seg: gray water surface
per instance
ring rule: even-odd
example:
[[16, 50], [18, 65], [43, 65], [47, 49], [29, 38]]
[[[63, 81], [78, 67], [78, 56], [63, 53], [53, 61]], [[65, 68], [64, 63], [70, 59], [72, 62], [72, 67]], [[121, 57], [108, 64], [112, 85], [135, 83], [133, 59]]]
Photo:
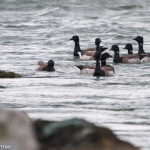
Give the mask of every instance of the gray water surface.
[[[0, 0], [0, 70], [13, 71], [22, 74], [24, 78], [16, 79], [0, 79], [0, 85], [7, 87], [6, 89], [0, 89], [0, 102], [3, 106], [20, 110], [27, 112], [33, 118], [39, 118], [53, 120], [61, 120], [76, 117], [83, 118], [93, 123], [111, 128], [121, 139], [126, 140], [139, 147], [143, 150], [150, 150], [150, 105], [149, 101], [150, 97], [150, 71], [149, 69], [150, 63], [136, 64], [113, 64], [112, 59], [108, 59], [108, 63], [114, 66], [116, 73], [115, 77], [102, 77], [98, 79], [90, 75], [82, 75], [77, 72], [73, 66], [79, 64], [91, 64], [95, 61], [88, 62], [73, 58], [74, 43], [68, 40], [74, 35], [79, 35], [81, 48], [94, 47], [95, 38], [100, 37], [104, 46], [110, 48], [112, 44], [119, 44], [122, 55], [128, 52], [122, 49], [126, 43], [132, 43], [134, 48], [134, 52], [137, 53], [137, 43], [131, 39], [139, 35], [144, 36], [144, 48], [146, 52], [150, 52], [150, 4], [148, 0], [139, 0], [135, 1], [125, 0], [96, 0], [92, 1], [88, 0], [67, 0], [63, 1], [55, 0]], [[54, 59], [56, 72], [51, 73], [36, 71], [36, 65], [39, 60], [47, 61], [50, 59]]]

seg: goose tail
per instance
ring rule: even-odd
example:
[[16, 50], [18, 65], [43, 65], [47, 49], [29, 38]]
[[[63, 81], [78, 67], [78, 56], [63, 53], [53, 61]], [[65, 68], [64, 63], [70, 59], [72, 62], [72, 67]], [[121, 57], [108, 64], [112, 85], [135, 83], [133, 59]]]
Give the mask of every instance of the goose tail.
[[81, 54], [81, 52], [78, 52], [80, 59], [84, 59], [83, 58]]
[[82, 67], [81, 65], [76, 66], [78, 65], [73, 66], [73, 68], [77, 71], [75, 72], [80, 73], [80, 71]]

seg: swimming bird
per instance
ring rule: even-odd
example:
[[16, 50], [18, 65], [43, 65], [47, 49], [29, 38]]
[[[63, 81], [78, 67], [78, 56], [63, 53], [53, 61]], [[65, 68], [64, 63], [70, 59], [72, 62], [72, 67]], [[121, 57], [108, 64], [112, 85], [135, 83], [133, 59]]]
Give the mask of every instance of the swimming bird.
[[[75, 43], [74, 51], [73, 55], [76, 56], [80, 56], [80, 59], [85, 60], [93, 60], [94, 59], [93, 56], [95, 54], [96, 48], [88, 48], [84, 50], [81, 50], [79, 42], [79, 37], [76, 35], [75, 35], [69, 40], [73, 40]], [[103, 51], [107, 49], [106, 47], [100, 46], [101, 51]], [[102, 42], [100, 39], [100, 44]]]
[[146, 53], [143, 48], [143, 45], [144, 41], [142, 36], [138, 36], [132, 40], [136, 40], [134, 41], [138, 42], [138, 54], [145, 55], [147, 56], [143, 58], [143, 62], [146, 62], [150, 61], [150, 53]]
[[127, 49], [128, 50], [128, 54], [123, 55], [123, 57], [132, 58], [139, 58], [140, 56], [139, 55], [141, 54], [133, 54], [133, 47], [131, 43], [127, 43], [123, 49]]
[[[84, 50], [81, 50], [79, 40], [79, 36], [76, 35], [72, 36], [73, 37], [69, 40], [73, 40], [75, 42], [74, 53], [73, 52], [74, 56], [79, 56], [78, 52], [82, 52], [83, 54], [87, 54], [92, 55], [95, 53], [96, 49], [97, 48], [88, 48]], [[93, 52], [94, 50], [94, 53]], [[92, 53], [93, 54], [91, 54], [91, 53]]]
[[128, 51], [128, 55], [132, 55], [133, 53], [133, 47], [131, 43], [127, 43], [123, 49], [127, 49]]
[[107, 65], [106, 63], [106, 59], [111, 58], [113, 57], [108, 53], [104, 53], [103, 55], [102, 53], [101, 60], [101, 69], [104, 70], [106, 75], [104, 76], [114, 76], [115, 72], [114, 67], [110, 66], [112, 65]]
[[55, 71], [54, 65], [54, 61], [53, 60], [49, 60], [47, 66], [46, 66], [41, 70], [44, 71]]
[[[78, 52], [79, 56], [81, 60], [94, 60], [95, 51], [93, 55], [88, 55], [81, 53], [83, 52]], [[101, 53], [105, 51], [105, 50], [109, 48], [104, 47], [101, 47], [98, 49], [102, 52]]]
[[116, 63], [131, 63], [140, 64], [141, 63], [141, 59], [146, 56], [141, 57], [137, 58], [130, 58], [122, 56], [122, 58], [119, 53], [119, 49], [118, 45], [112, 45], [111, 49], [110, 50], [114, 51], [114, 55], [113, 62]]
[[47, 63], [43, 62], [44, 61], [39, 61], [37, 64], [36, 70], [42, 71], [42, 70], [46, 65], [47, 67]]
[[55, 71], [54, 65], [54, 61], [52, 60], [50, 60], [46, 63], [42, 61], [39, 61], [38, 64], [37, 70], [44, 71]]
[[[101, 57], [101, 67], [100, 65], [101, 70], [104, 70], [105, 74], [105, 76], [114, 76], [115, 72], [113, 67], [111, 65], [107, 65], [106, 60], [107, 59], [113, 57], [111, 55], [107, 53], [103, 53]], [[89, 65], [78, 65], [74, 67], [77, 67], [79, 70], [81, 75], [82, 74], [94, 74], [96, 68], [96, 64], [92, 64], [91, 66]]]
[[100, 49], [99, 50], [100, 40], [101, 39], [97, 38], [95, 39], [96, 51], [94, 55], [94, 59], [96, 60], [96, 66], [95, 70], [93, 74], [93, 76], [99, 77], [100, 76], [105, 76], [105, 71], [101, 69], [100, 65], [101, 53], [102, 53]]
[[[134, 41], [138, 42], [138, 54], [143, 54], [144, 53], [145, 55], [145, 52], [143, 48], [143, 42], [144, 44], [143, 37], [141, 36], [137, 36], [137, 37], [132, 40], [136, 40]], [[148, 53], [147, 52], [147, 54], [148, 54]]]

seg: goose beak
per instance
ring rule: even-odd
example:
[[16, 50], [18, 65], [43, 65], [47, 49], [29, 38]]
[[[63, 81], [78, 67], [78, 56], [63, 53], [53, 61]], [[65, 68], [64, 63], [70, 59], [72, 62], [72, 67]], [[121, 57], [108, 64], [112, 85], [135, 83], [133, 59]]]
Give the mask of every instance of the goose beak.
[[107, 49], [109, 48], [106, 47], [102, 47], [101, 50], [102, 52], [106, 50]]
[[136, 40], [136, 38], [132, 39], [135, 40]]
[[73, 40], [73, 38], [72, 38], [68, 40]]
[[109, 49], [107, 47], [103, 47], [103, 49]]

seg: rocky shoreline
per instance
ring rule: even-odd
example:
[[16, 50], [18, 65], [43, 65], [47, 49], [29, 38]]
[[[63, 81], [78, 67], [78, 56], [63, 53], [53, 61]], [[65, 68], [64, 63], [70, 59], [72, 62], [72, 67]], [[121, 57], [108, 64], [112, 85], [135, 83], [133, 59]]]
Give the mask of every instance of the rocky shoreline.
[[0, 85], [0, 88], [5, 88], [5, 87]]
[[0, 78], [18, 78], [22, 76], [18, 74], [13, 72], [8, 72], [0, 70]]
[[12, 150], [69, 150], [140, 150], [138, 148], [128, 142], [121, 140], [109, 129], [105, 127], [96, 126], [92, 123], [86, 121], [82, 119], [73, 118], [68, 120], [60, 121], [37, 120], [31, 120], [26, 113], [12, 110], [4, 109], [0, 109], [0, 146], [6, 146], [4, 145], [10, 146]]

